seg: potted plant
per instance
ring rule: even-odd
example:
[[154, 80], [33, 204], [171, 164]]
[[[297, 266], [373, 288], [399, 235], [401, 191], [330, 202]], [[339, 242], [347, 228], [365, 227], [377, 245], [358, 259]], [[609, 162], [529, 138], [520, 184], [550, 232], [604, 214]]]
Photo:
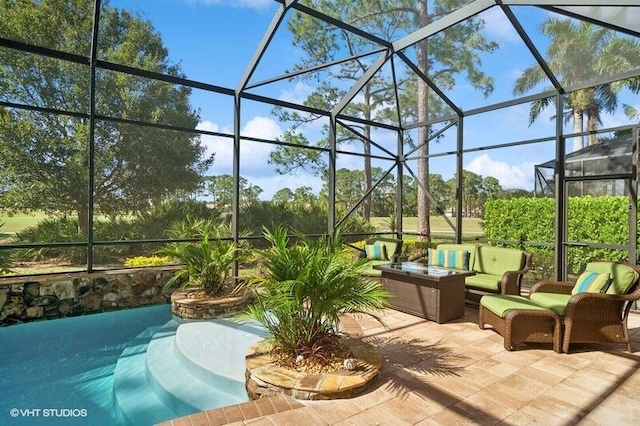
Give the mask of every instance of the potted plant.
[[230, 230], [228, 225], [215, 223], [209, 220], [188, 221], [176, 223], [172, 228], [171, 233], [174, 238], [183, 238], [188, 235], [197, 235], [200, 239], [194, 242], [176, 242], [168, 245], [158, 252], [173, 259], [181, 265], [164, 287], [168, 288], [179, 285], [181, 290], [173, 293], [171, 298], [173, 312], [183, 318], [204, 319], [230, 315], [236, 313], [252, 299], [252, 293], [246, 289], [241, 289], [233, 282], [232, 269], [234, 262], [244, 259], [248, 254], [247, 249], [233, 241], [229, 236]]
[[345, 367], [345, 361], [353, 357], [343, 343], [342, 335], [339, 329], [339, 318], [342, 313], [365, 313], [381, 321], [376, 314], [388, 306], [389, 295], [378, 282], [371, 281], [360, 273], [367, 263], [366, 259], [354, 260], [341, 241], [338, 233], [315, 240], [299, 235], [296, 244], [291, 244], [285, 228], [277, 227], [272, 230], [264, 228], [264, 236], [272, 247], [259, 251], [258, 256], [262, 263], [262, 273], [249, 281], [256, 293], [254, 302], [243, 314], [245, 318], [257, 321], [271, 334], [264, 345], [278, 365], [294, 369], [308, 368], [312, 371], [328, 371]]

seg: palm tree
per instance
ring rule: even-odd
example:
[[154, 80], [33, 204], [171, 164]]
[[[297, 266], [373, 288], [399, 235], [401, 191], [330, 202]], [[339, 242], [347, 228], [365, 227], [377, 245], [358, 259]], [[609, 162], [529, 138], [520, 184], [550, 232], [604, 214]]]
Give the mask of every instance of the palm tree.
[[[585, 22], [578, 23], [567, 19], [550, 18], [541, 26], [541, 33], [550, 37], [550, 42], [547, 51], [547, 63], [563, 86], [569, 86], [586, 82], [595, 78], [616, 74], [640, 67], [640, 43], [636, 40], [617, 37], [613, 31]], [[601, 112], [614, 113], [618, 105], [618, 93], [625, 87], [637, 94], [640, 90], [640, 77], [635, 77], [575, 91], [568, 94], [566, 101], [568, 108], [564, 113], [565, 121], [573, 120], [573, 132], [578, 133], [583, 132], [585, 116], [587, 121], [587, 131], [595, 131], [601, 123]], [[516, 81], [513, 91], [515, 95], [521, 95], [549, 79], [537, 64], [528, 67]], [[530, 125], [534, 122], [546, 107], [553, 104], [553, 98], [544, 98], [533, 103], [530, 112]], [[583, 138], [578, 136], [574, 140], [574, 152], [583, 148]], [[589, 146], [598, 142], [595, 134], [589, 136]]]
[[294, 359], [299, 355], [318, 360], [327, 359], [338, 343], [340, 314], [344, 312], [365, 313], [377, 318], [376, 313], [389, 306], [389, 295], [378, 282], [370, 281], [361, 274], [367, 260], [355, 260], [346, 255], [337, 233], [333, 236], [312, 240], [304, 236], [298, 236], [298, 243], [291, 245], [285, 228], [277, 227], [273, 230], [264, 229], [264, 235], [271, 247], [260, 252], [259, 257], [262, 262], [263, 273], [251, 280], [257, 291], [255, 303], [244, 313], [242, 317], [257, 321], [272, 334], [268, 340], [272, 343], [275, 352], [286, 355]]
[[630, 120], [640, 120], [640, 110], [632, 106], [627, 104], [623, 104], [623, 108], [625, 113]]

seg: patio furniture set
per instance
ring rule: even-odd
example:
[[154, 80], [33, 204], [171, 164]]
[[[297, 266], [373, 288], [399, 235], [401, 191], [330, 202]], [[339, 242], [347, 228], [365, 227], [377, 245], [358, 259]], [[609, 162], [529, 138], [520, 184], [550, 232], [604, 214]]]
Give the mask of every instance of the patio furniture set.
[[504, 347], [508, 350], [516, 349], [523, 343], [551, 343], [554, 351], [568, 353], [571, 343], [625, 343], [628, 351], [632, 352], [626, 319], [634, 302], [640, 299], [640, 266], [617, 262], [589, 262], [576, 282], [540, 281], [532, 287], [529, 297], [521, 296], [522, 277], [529, 269], [532, 255], [521, 250], [468, 244], [439, 244], [436, 249], [428, 249], [427, 262], [405, 261], [400, 257], [402, 240], [385, 239], [382, 243], [377, 239], [367, 240], [364, 252], [369, 256], [373, 251], [370, 246], [385, 243], [385, 252], [390, 254], [386, 259], [380, 258], [373, 260], [368, 274], [381, 277], [383, 287], [393, 295], [391, 302], [394, 309], [441, 323], [463, 317], [465, 302], [477, 303], [479, 308], [478, 325], [482, 329], [489, 325], [504, 338]]

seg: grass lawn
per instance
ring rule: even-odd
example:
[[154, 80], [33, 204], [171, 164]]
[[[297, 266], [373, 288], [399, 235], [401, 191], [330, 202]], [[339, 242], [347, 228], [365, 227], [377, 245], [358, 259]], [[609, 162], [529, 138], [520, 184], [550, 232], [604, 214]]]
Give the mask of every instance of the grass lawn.
[[[483, 235], [483, 231], [480, 218], [462, 218], [462, 233], [464, 237], [477, 237]], [[453, 230], [442, 216], [431, 216], [431, 229], [434, 234], [454, 234]], [[417, 228], [417, 217], [403, 217], [403, 231], [408, 232], [416, 232]], [[372, 223], [379, 231], [388, 230], [387, 223], [389, 219], [386, 217], [373, 217], [371, 220]], [[451, 222], [455, 225], [455, 218], [449, 218]], [[410, 239], [410, 235], [404, 238]]]
[[[6, 237], [10, 236], [26, 228], [37, 225], [40, 221], [50, 216], [43, 213], [28, 214], [9, 216], [0, 218], [0, 223], [4, 222], [4, 224], [0, 229], [0, 239], [3, 235]], [[484, 235], [481, 225], [481, 219], [477, 218], [463, 218], [463, 236], [472, 237]], [[432, 232], [436, 234], [453, 234], [453, 231], [449, 225], [442, 216], [431, 216], [431, 222]], [[407, 232], [415, 232], [417, 228], [417, 217], [403, 217], [403, 230]], [[388, 229], [386, 225], [388, 221], [388, 217], [373, 217], [371, 220], [372, 224], [380, 231]], [[455, 224], [455, 218], [450, 218], [451, 222]]]
[[33, 214], [23, 214], [11, 216], [4, 216], [0, 217], [0, 224], [4, 224], [0, 228], [0, 238], [12, 236], [17, 232], [29, 227], [35, 226], [42, 220], [50, 216], [43, 213], [35, 213]]

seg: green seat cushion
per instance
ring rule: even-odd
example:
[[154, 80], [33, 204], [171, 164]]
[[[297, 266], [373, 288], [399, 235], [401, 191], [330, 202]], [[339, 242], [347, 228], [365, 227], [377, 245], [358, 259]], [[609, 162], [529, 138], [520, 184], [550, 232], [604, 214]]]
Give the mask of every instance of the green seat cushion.
[[368, 264], [363, 270], [361, 274], [365, 276], [367, 276], [378, 277], [382, 275], [382, 271], [372, 268], [376, 265], [389, 264], [389, 260], [372, 260], [368, 262]]
[[504, 318], [510, 310], [516, 309], [537, 310], [546, 310], [548, 309], [535, 304], [525, 297], [512, 295], [485, 295], [480, 300], [480, 304], [499, 317]]
[[382, 271], [371, 268], [366, 268], [362, 271], [361, 275], [371, 277], [379, 277], [382, 275]]
[[502, 276], [506, 271], [515, 271], [519, 270], [523, 267], [525, 256], [521, 250], [500, 247], [482, 246], [478, 246], [476, 254], [476, 259], [473, 268], [474, 271], [485, 274], [496, 275]]
[[610, 284], [606, 292], [607, 294], [620, 295], [626, 294], [634, 284], [638, 278], [638, 273], [632, 268], [626, 265], [613, 262], [591, 262], [586, 265], [585, 271], [604, 273], [608, 273], [612, 279]]
[[536, 292], [530, 295], [530, 300], [537, 305], [545, 308], [550, 309], [562, 316], [564, 316], [568, 302], [572, 295], [553, 293]]
[[502, 276], [493, 275], [478, 273], [474, 274], [476, 275], [465, 277], [465, 286], [491, 292], [500, 292]]

